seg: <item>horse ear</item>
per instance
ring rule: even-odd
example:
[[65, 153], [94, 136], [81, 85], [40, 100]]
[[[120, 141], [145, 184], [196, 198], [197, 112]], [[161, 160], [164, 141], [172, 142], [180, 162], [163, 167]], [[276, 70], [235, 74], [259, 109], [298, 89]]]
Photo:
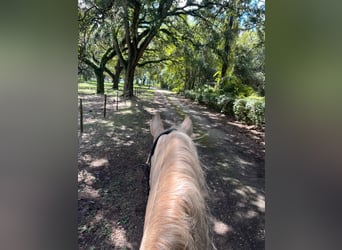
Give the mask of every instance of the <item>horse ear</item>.
[[189, 116], [186, 116], [184, 120], [180, 126], [179, 129], [183, 132], [189, 135], [190, 136], [191, 136], [193, 129], [192, 121], [191, 120]]
[[150, 123], [150, 131], [153, 137], [156, 138], [164, 129], [162, 121], [159, 113], [158, 113], [154, 115]]

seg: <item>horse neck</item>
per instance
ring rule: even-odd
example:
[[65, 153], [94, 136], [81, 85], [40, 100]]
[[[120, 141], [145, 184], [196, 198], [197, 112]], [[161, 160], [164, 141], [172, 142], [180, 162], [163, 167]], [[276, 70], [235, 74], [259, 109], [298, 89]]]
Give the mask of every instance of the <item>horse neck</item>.
[[[207, 240], [208, 232], [206, 217], [206, 209], [204, 197], [206, 194], [204, 175], [199, 163], [196, 150], [194, 144], [188, 136], [180, 132], [175, 132], [160, 138], [152, 161], [151, 176], [151, 188], [146, 211], [144, 230], [143, 245], [148, 249], [153, 249], [157, 241], [161, 244], [165, 244], [172, 247], [184, 244], [191, 248], [196, 249], [199, 245], [203, 246]], [[192, 223], [196, 226], [194, 230]]]

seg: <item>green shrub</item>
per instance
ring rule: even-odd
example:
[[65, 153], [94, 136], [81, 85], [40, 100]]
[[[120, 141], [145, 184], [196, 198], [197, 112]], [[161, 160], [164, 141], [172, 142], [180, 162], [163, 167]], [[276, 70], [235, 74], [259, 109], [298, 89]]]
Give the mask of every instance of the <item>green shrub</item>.
[[191, 100], [195, 100], [196, 98], [196, 92], [193, 90], [185, 90], [184, 93], [185, 97], [191, 99]]
[[246, 100], [244, 99], [236, 99], [233, 106], [233, 111], [235, 116], [237, 120], [245, 122], [246, 118], [245, 108], [246, 104]]
[[172, 90], [172, 91], [177, 93], [178, 94], [183, 93], [183, 87], [179, 86], [175, 86], [177, 87], [173, 87]]
[[238, 77], [234, 76], [228, 76], [224, 78], [222, 84], [224, 93], [228, 93], [233, 96], [238, 97], [245, 97], [250, 96], [254, 94], [254, 92], [253, 88], [243, 83]]
[[265, 101], [264, 97], [252, 96], [237, 98], [231, 94], [219, 94], [210, 87], [203, 87], [196, 90], [185, 90], [184, 93], [185, 97], [198, 102], [225, 114], [230, 115], [234, 115], [237, 120], [245, 123], [249, 125], [255, 125], [261, 128], [265, 123]]
[[260, 127], [265, 124], [265, 101], [263, 100], [261, 101], [256, 101], [255, 106], [254, 104], [255, 110], [255, 117], [256, 115], [255, 124], [259, 127]]
[[184, 95], [185, 97], [190, 99], [190, 92], [192, 91], [188, 90], [184, 90]]
[[195, 100], [196, 101], [201, 104], [204, 104], [203, 100], [203, 96], [201, 92], [196, 92], [195, 97], [196, 97]]
[[255, 113], [254, 104], [255, 102], [253, 100], [247, 99], [245, 107], [245, 120], [246, 124], [250, 125], [254, 124], [255, 118]]
[[217, 96], [216, 97], [216, 101], [217, 109], [221, 112], [225, 114], [232, 115], [234, 115], [233, 109], [234, 101], [235, 101], [234, 97], [227, 95], [219, 95]]
[[264, 119], [265, 111], [265, 103], [264, 98], [257, 97], [253, 96], [250, 97], [237, 99], [236, 99], [233, 106], [233, 111], [235, 116], [237, 120], [241, 121], [249, 125], [255, 125], [259, 127], [262, 127], [265, 123], [265, 117]]
[[217, 109], [217, 107], [216, 94], [214, 93], [209, 92], [206, 92], [202, 93], [202, 102], [211, 108], [216, 109]]

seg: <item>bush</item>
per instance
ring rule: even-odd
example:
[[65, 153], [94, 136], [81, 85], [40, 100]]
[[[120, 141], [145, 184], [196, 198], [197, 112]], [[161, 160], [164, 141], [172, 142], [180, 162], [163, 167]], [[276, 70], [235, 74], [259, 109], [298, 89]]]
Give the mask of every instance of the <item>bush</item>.
[[257, 101], [254, 106], [255, 108], [255, 115], [256, 119], [255, 120], [255, 124], [259, 127], [263, 126], [265, 123], [265, 102], [264, 100], [262, 101]]
[[234, 76], [228, 76], [224, 78], [222, 83], [223, 85], [223, 92], [225, 93], [229, 93], [233, 96], [238, 97], [245, 97], [250, 96], [254, 94], [254, 92], [253, 88], [242, 83], [242, 82], [238, 77]]
[[246, 118], [246, 114], [245, 110], [246, 104], [246, 100], [244, 99], [236, 99], [233, 106], [233, 111], [236, 119], [240, 121], [244, 121], [245, 123]]
[[246, 98], [236, 99], [233, 106], [233, 111], [235, 116], [237, 120], [241, 121], [249, 125], [255, 125], [259, 127], [262, 127], [265, 123], [265, 117], [264, 119], [265, 111], [265, 103], [264, 98], [256, 97], [252, 96]]
[[216, 101], [217, 109], [222, 113], [230, 115], [234, 115], [233, 108], [234, 103], [235, 99], [231, 96], [227, 95], [220, 95], [216, 96]]
[[178, 94], [182, 94], [183, 92], [183, 87], [179, 86], [175, 86], [177, 87], [173, 87], [172, 90], [172, 91], [177, 93]]
[[186, 98], [190, 98], [190, 90], [184, 90], [184, 95]]
[[229, 115], [234, 115], [237, 120], [245, 123], [249, 125], [255, 125], [261, 128], [265, 123], [265, 101], [264, 97], [251, 96], [247, 97], [237, 98], [230, 94], [219, 94], [215, 92], [212, 88], [204, 87], [206, 88], [200, 88], [196, 90], [185, 90], [184, 93], [185, 97], [198, 102], [206, 105], [214, 109], [219, 112]]
[[202, 93], [202, 99], [201, 97], [202, 102], [211, 108], [215, 109], [216, 111], [217, 109], [217, 105], [216, 94], [212, 92], [208, 91], [206, 91]]

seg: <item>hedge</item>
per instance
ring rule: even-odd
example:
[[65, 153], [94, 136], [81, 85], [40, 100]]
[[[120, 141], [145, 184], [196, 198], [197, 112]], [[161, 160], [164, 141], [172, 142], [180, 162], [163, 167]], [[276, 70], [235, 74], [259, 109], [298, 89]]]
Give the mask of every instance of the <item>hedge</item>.
[[235, 116], [237, 120], [241, 121], [249, 125], [255, 125], [259, 127], [261, 127], [265, 125], [265, 102], [264, 97], [256, 97], [252, 96], [252, 97], [241, 98], [234, 101], [233, 110]]
[[264, 97], [251, 96], [247, 97], [239, 98], [235, 98], [229, 95], [219, 95], [209, 89], [205, 89], [197, 91], [191, 90], [185, 90], [184, 93], [185, 97], [207, 106], [219, 112], [229, 115], [234, 115], [237, 120], [249, 125], [255, 125], [262, 128], [265, 124], [265, 101]]

